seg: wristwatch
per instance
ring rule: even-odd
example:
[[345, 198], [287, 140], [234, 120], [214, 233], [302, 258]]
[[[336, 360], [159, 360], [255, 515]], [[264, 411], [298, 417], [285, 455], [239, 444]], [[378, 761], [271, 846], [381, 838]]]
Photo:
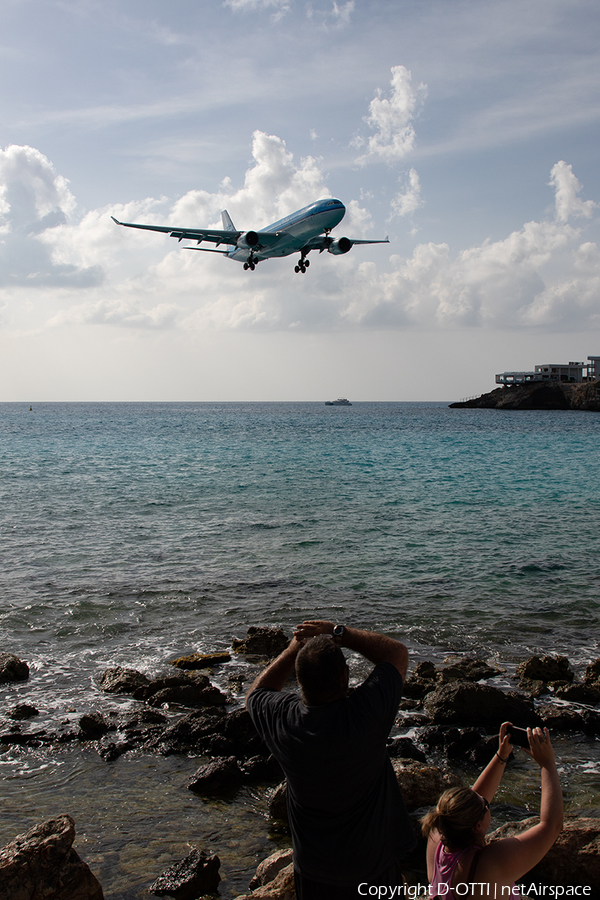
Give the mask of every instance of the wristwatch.
[[341, 646], [345, 630], [344, 626], [340, 625], [335, 625], [332, 632], [335, 643]]

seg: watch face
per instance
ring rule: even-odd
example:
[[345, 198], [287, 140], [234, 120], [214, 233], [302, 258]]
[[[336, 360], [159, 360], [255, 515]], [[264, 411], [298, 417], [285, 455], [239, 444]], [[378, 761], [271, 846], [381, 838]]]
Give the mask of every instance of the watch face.
[[342, 637], [342, 636], [344, 632], [344, 627], [340, 625], [336, 625], [333, 630], [333, 635], [336, 637]]

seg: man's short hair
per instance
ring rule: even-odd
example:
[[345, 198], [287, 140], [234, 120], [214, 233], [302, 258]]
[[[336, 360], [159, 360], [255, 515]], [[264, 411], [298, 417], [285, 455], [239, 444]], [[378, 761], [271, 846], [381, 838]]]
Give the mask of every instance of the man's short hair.
[[297, 655], [295, 666], [296, 674], [305, 702], [310, 705], [319, 705], [337, 699], [343, 695], [343, 679], [346, 669], [346, 661], [343, 653], [339, 646], [327, 635], [319, 635], [307, 640]]

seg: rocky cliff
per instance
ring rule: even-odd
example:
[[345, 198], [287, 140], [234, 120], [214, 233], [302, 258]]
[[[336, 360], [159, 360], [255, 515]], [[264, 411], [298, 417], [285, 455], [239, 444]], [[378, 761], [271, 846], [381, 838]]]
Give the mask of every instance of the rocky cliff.
[[600, 381], [580, 384], [537, 382], [502, 387], [476, 398], [450, 404], [450, 408], [478, 408], [524, 410], [575, 410], [600, 412]]

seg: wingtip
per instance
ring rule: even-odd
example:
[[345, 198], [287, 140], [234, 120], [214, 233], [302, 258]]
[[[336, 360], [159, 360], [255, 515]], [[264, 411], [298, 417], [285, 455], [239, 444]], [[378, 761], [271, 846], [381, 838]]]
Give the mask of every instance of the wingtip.
[[120, 225], [123, 224], [119, 222], [115, 217], [111, 215], [111, 219], [117, 224]]

